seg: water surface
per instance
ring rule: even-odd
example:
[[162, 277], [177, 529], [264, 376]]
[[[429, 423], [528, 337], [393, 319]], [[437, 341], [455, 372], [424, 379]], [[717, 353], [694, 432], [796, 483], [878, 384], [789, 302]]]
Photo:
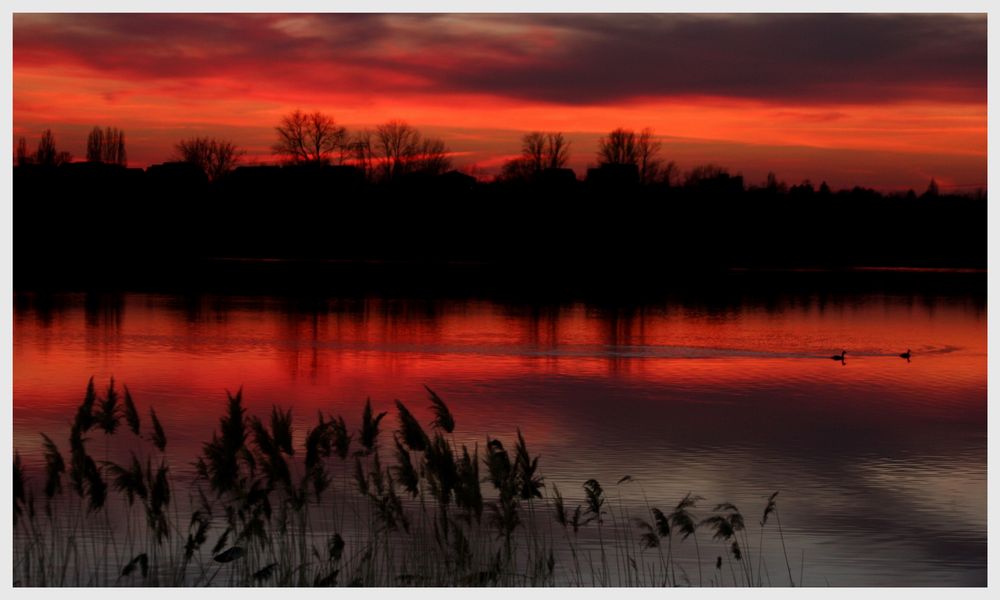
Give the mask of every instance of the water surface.
[[[242, 387], [249, 412], [262, 415], [273, 404], [293, 407], [298, 434], [313, 424], [317, 410], [341, 414], [356, 428], [366, 396], [377, 410], [392, 410], [393, 399], [402, 399], [424, 422], [430, 421], [425, 383], [447, 400], [458, 422], [457, 441], [482, 444], [487, 435], [510, 441], [521, 428], [546, 480], [574, 502], [582, 496], [581, 484], [591, 476], [639, 508], [639, 484], [652, 504], [669, 507], [690, 491], [705, 497], [703, 516], [716, 502], [733, 501], [756, 520], [768, 494], [781, 489], [782, 522], [796, 577], [801, 568], [807, 585], [986, 585], [986, 315], [984, 298], [868, 293], [833, 298], [804, 296], [723, 306], [666, 301], [622, 307], [579, 303], [536, 305], [478, 300], [338, 299], [132, 294], [18, 294], [14, 314], [14, 443], [31, 468], [41, 468], [39, 431], [63, 441], [90, 376], [102, 387], [111, 376], [128, 386], [140, 407], [153, 405], [167, 429], [174, 467], [183, 474], [217, 424], [228, 391]], [[636, 481], [619, 490], [614, 483], [626, 474]], [[846, 348], [845, 364], [828, 358]], [[914, 357], [908, 362], [897, 355], [909, 347]]]

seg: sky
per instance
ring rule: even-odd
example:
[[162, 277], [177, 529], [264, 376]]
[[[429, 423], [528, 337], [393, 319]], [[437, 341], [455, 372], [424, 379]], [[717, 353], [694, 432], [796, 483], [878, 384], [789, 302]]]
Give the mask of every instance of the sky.
[[130, 165], [141, 167], [172, 159], [176, 141], [199, 134], [227, 139], [246, 149], [248, 162], [271, 163], [276, 124], [291, 110], [322, 111], [354, 131], [397, 118], [446, 141], [456, 167], [488, 178], [519, 151], [519, 139], [528, 130], [562, 131], [571, 142], [570, 166], [580, 174], [595, 163], [598, 137], [616, 127], [652, 128], [662, 144], [663, 159], [675, 161], [681, 172], [709, 162], [743, 174], [748, 184], [760, 183], [770, 170], [789, 183], [826, 181], [836, 189], [860, 185], [885, 190], [924, 189], [932, 177], [945, 189], [968, 192], [987, 185], [987, 20], [985, 15], [911, 14], [670, 14], [435, 14], [17, 14], [13, 16], [13, 134], [35, 144], [42, 130], [52, 129], [58, 147], [82, 157], [87, 133], [93, 126], [117, 126], [125, 131]]

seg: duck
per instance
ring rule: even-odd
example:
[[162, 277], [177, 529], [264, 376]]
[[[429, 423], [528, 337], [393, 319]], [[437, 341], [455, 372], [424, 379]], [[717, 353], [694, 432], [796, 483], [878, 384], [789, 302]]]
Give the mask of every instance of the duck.
[[900, 359], [901, 358], [907, 359], [905, 360], [909, 361], [911, 357], [911, 350], [908, 348], [905, 353], [904, 353], [899, 354]]
[[842, 350], [842, 353], [839, 355], [834, 355], [830, 357], [833, 360], [844, 362], [845, 360], [846, 350]]

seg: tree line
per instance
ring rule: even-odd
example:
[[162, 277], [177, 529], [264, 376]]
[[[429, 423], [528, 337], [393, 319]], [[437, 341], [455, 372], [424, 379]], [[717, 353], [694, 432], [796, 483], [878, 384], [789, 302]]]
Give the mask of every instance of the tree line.
[[[391, 183], [410, 174], [441, 175], [453, 169], [451, 152], [443, 139], [427, 136], [403, 120], [392, 120], [374, 127], [352, 132], [326, 113], [295, 110], [283, 116], [275, 128], [276, 138], [271, 149], [283, 165], [348, 166], [358, 169], [367, 182]], [[743, 186], [743, 178], [714, 163], [699, 165], [682, 174], [674, 161], [667, 161], [653, 129], [647, 127], [639, 131], [620, 127], [599, 138], [595, 155], [597, 172], [606, 171], [612, 184], [633, 181], [644, 186], [732, 189]], [[500, 184], [536, 184], [553, 171], [566, 170], [570, 157], [571, 143], [562, 132], [533, 131], [521, 135], [519, 156], [505, 161], [495, 179]], [[211, 181], [219, 180], [240, 166], [247, 152], [231, 140], [207, 136], [195, 136], [178, 141], [169, 160], [194, 165]], [[124, 131], [118, 128], [95, 126], [87, 136], [85, 162], [128, 166]], [[46, 128], [42, 133], [34, 152], [29, 151], [26, 138], [19, 137], [15, 150], [15, 165], [56, 166], [74, 161], [71, 153], [57, 149], [53, 132]], [[762, 185], [749, 185], [749, 191], [764, 191], [780, 195], [804, 196], [832, 193], [824, 181], [817, 189], [808, 179], [790, 187], [771, 171]], [[940, 195], [940, 186], [932, 179], [923, 195], [934, 197]]]
[[[363, 266], [373, 261], [504, 265], [518, 274], [530, 268], [541, 281], [556, 273], [584, 280], [599, 268], [617, 277], [642, 279], [659, 270], [692, 272], [730, 267], [898, 266], [985, 267], [986, 254], [986, 196], [954, 196], [933, 181], [924, 193], [881, 193], [867, 188], [833, 191], [826, 183], [785, 185], [775, 174], [748, 185], [742, 175], [713, 164], [698, 165], [682, 174], [667, 159], [653, 130], [616, 129], [600, 137], [594, 148], [596, 166], [579, 179], [567, 165], [574, 147], [562, 132], [525, 132], [519, 149], [492, 182], [478, 182], [472, 177], [452, 171], [448, 145], [399, 120], [353, 132], [321, 113], [286, 113], [274, 130], [273, 151], [287, 167], [246, 167], [245, 150], [227, 139], [188, 136], [175, 144], [174, 161], [144, 169], [127, 169], [126, 134], [117, 128], [95, 128], [89, 138], [87, 159], [56, 169], [14, 169], [15, 256], [19, 281], [51, 285], [84, 285], [99, 266], [109, 283], [157, 285], [169, 279], [181, 285], [196, 273], [213, 280], [207, 261], [223, 258], [333, 259]], [[33, 156], [21, 142], [21, 158], [49, 165], [66, 159], [49, 131]], [[360, 266], [347, 269], [360, 281], [380, 276]], [[305, 270], [292, 278], [311, 278]]]
[[[409, 173], [443, 174], [452, 168], [451, 153], [442, 139], [426, 136], [403, 120], [392, 120], [373, 128], [351, 133], [331, 116], [318, 111], [310, 113], [296, 110], [284, 116], [275, 128], [277, 138], [271, 149], [286, 165], [348, 165], [356, 167], [370, 180], [391, 181]], [[210, 180], [219, 179], [236, 168], [247, 152], [230, 140], [213, 137], [190, 137], [175, 143], [172, 160], [197, 165]], [[87, 139], [86, 162], [128, 166], [124, 131], [113, 127], [94, 127]], [[26, 138], [22, 136], [17, 141], [15, 152], [15, 165], [56, 166], [74, 161], [72, 153], [57, 150], [52, 129], [45, 129], [34, 152], [29, 151]]]

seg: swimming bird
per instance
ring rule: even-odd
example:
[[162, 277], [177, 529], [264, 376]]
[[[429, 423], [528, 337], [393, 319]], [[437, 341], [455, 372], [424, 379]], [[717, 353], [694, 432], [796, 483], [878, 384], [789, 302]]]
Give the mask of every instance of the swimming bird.
[[911, 357], [911, 351], [908, 347], [907, 352], [899, 354], [899, 357], [903, 358], [909, 361]]
[[839, 355], [834, 355], [830, 357], [833, 360], [844, 362], [845, 360], [846, 350], [842, 350], [842, 353]]

